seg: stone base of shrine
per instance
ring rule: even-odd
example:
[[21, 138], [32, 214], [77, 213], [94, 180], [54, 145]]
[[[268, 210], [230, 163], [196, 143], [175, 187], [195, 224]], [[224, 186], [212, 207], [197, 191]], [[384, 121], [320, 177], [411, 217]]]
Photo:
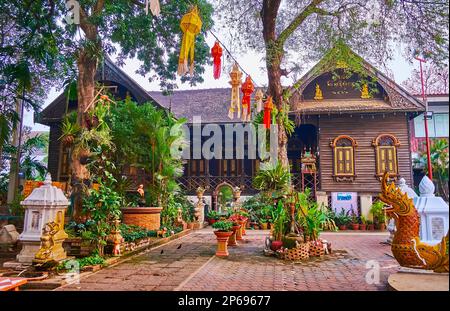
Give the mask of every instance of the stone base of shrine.
[[449, 273], [435, 273], [431, 271], [412, 269], [403, 269], [398, 272], [390, 275], [388, 279], [388, 283], [390, 290], [397, 291], [449, 291]]

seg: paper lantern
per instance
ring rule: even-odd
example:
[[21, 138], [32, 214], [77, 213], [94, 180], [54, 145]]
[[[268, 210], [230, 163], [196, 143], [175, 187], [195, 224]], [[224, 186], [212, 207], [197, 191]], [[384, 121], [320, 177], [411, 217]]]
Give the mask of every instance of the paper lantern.
[[211, 54], [213, 58], [213, 73], [214, 79], [219, 79], [221, 75], [221, 70], [222, 60], [223, 50], [218, 41], [216, 41], [216, 42], [211, 50]]
[[271, 96], [270, 95], [267, 99], [267, 100], [264, 105], [264, 115], [263, 122], [266, 129], [270, 129], [270, 127], [272, 122], [271, 118], [271, 114], [273, 109], [273, 101]]
[[260, 89], [259, 88], [256, 92], [255, 97], [256, 109], [257, 113], [260, 113], [263, 109], [263, 102], [264, 94], [262, 90]]
[[250, 76], [247, 76], [247, 77], [245, 81], [242, 86], [241, 90], [243, 94], [242, 105], [242, 121], [245, 122], [250, 121], [251, 117], [251, 96], [254, 91], [254, 85]]
[[[194, 67], [195, 37], [195, 36], [201, 32], [202, 22], [198, 12], [198, 8], [195, 6], [191, 11], [183, 16], [180, 25], [183, 35], [182, 43], [179, 60], [178, 73], [180, 76], [185, 75], [188, 71], [192, 76]], [[188, 58], [190, 58], [190, 68], [188, 65]]]
[[233, 66], [231, 73], [230, 71], [230, 76], [231, 80], [228, 82], [232, 85], [231, 92], [232, 90], [231, 99], [231, 104], [228, 115], [230, 119], [233, 119], [234, 117], [235, 112], [237, 112], [237, 118], [241, 118], [240, 101], [240, 94], [239, 89], [242, 83], [241, 78], [242, 80], [242, 72], [240, 72], [239, 67], [237, 63], [236, 62]]

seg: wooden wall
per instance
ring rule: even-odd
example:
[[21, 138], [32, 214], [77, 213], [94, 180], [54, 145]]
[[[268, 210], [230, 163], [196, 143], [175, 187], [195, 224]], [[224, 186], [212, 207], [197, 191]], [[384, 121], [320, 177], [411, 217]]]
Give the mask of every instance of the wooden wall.
[[[380, 182], [376, 177], [375, 150], [371, 143], [379, 134], [391, 134], [397, 137], [401, 144], [397, 150], [398, 166], [400, 177], [404, 177], [408, 185], [412, 185], [412, 170], [409, 135], [408, 117], [403, 113], [389, 114], [382, 115], [364, 115], [362, 119], [360, 115], [341, 115], [321, 116], [319, 121], [320, 168], [321, 186], [321, 190], [329, 192], [342, 191], [350, 191], [376, 194], [380, 192]], [[353, 182], [336, 182], [333, 178], [333, 160], [332, 149], [330, 145], [331, 140], [340, 135], [348, 135], [354, 138], [358, 144], [355, 150], [355, 170], [357, 177]]]
[[51, 175], [53, 181], [60, 181], [58, 173], [59, 168], [60, 154], [60, 142], [59, 137], [61, 136], [61, 132], [60, 123], [52, 123], [50, 126], [49, 148], [48, 153], [48, 170]]

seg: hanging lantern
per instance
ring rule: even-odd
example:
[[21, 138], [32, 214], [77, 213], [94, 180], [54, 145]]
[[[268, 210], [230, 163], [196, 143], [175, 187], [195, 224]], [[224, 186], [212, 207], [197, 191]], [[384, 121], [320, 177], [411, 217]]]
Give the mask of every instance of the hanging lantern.
[[263, 109], [263, 102], [264, 94], [262, 90], [260, 89], [259, 88], [256, 92], [255, 97], [256, 109], [257, 113], [260, 113]]
[[222, 60], [223, 50], [218, 41], [216, 41], [216, 42], [211, 50], [211, 54], [213, 58], [213, 75], [216, 80], [220, 78], [221, 74], [221, 68]]
[[231, 92], [232, 90], [231, 99], [231, 104], [228, 115], [230, 119], [234, 119], [234, 113], [237, 112], [237, 118], [241, 118], [240, 101], [240, 94], [239, 89], [242, 83], [241, 78], [242, 80], [242, 74], [240, 71], [237, 63], [236, 62], [233, 66], [231, 73], [230, 71], [230, 76], [231, 80], [228, 82], [230, 83], [232, 87]]
[[242, 86], [241, 90], [243, 94], [242, 105], [242, 121], [245, 122], [250, 121], [251, 117], [251, 95], [254, 91], [254, 86], [252, 80], [250, 76], [247, 76], [246, 80]]
[[145, 7], [145, 11], [147, 16], [148, 15], [149, 7], [150, 5], [150, 9], [151, 11], [154, 16], [159, 16], [160, 14], [160, 4], [159, 0], [146, 0]]
[[264, 105], [264, 115], [263, 122], [266, 129], [270, 129], [270, 127], [272, 122], [271, 118], [272, 119], [271, 115], [273, 108], [273, 101], [271, 96], [270, 95], [267, 99], [267, 100]]
[[[179, 60], [178, 73], [180, 76], [185, 75], [188, 71], [193, 76], [194, 64], [195, 38], [196, 35], [200, 33], [202, 25], [202, 22], [198, 12], [198, 8], [195, 6], [191, 11], [183, 16], [180, 25], [181, 29], [184, 33], [182, 43]], [[188, 66], [188, 58], [190, 58], [190, 69]]]

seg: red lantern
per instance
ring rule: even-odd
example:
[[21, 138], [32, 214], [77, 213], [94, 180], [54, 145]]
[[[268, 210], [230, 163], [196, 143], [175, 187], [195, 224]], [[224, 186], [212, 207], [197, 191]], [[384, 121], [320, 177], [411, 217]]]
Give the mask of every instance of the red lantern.
[[271, 96], [269, 96], [266, 101], [264, 107], [264, 113], [263, 122], [266, 129], [270, 129], [271, 123], [271, 115], [273, 108], [273, 101]]
[[241, 88], [243, 95], [242, 105], [243, 109], [242, 120], [243, 122], [250, 121], [251, 115], [251, 95], [254, 91], [254, 86], [252, 82], [251, 76], [247, 76], [247, 77], [244, 83]]
[[223, 54], [223, 50], [218, 41], [216, 41], [216, 42], [211, 50], [211, 53], [213, 57], [213, 75], [215, 79], [219, 79], [221, 75], [221, 59]]

